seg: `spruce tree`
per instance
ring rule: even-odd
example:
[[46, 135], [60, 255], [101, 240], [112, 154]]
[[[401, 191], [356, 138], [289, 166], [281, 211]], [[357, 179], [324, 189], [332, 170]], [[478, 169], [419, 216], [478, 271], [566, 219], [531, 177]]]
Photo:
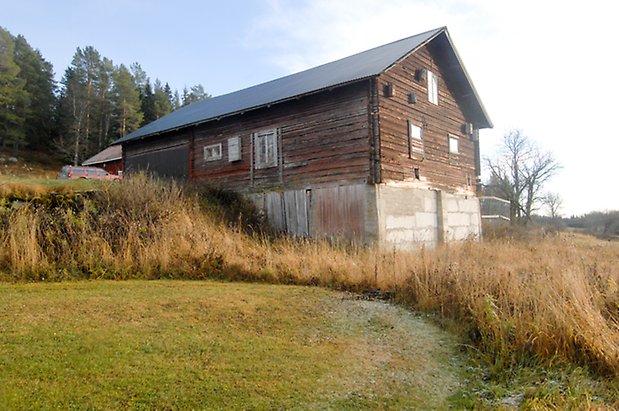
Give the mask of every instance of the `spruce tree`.
[[176, 91], [175, 89], [174, 95], [172, 101], [172, 106], [173, 110], [176, 110], [182, 107], [180, 96], [177, 89]]
[[25, 145], [25, 133], [24, 131], [25, 115], [24, 111], [28, 104], [29, 98], [28, 94], [24, 88], [26, 82], [19, 75], [20, 70], [14, 59], [15, 43], [13, 38], [8, 31], [0, 26], [0, 138], [3, 146], [11, 145], [16, 152], [20, 146]]
[[24, 90], [28, 93], [29, 99], [23, 108], [25, 141], [29, 146], [49, 146], [51, 142], [51, 136], [53, 124], [54, 110], [56, 102], [54, 93], [55, 87], [52, 65], [44, 59], [39, 51], [32, 48], [23, 36], [18, 35], [15, 40], [14, 61], [20, 69], [18, 76], [24, 81]]
[[172, 111], [172, 107], [171, 102], [169, 96], [169, 85], [168, 88], [168, 92], [166, 92], [165, 87], [163, 87], [159, 79], [155, 79], [153, 96], [154, 104], [154, 111], [155, 119], [158, 119], [168, 114]]
[[185, 106], [194, 102], [206, 99], [212, 97], [207, 93], [205, 92], [204, 87], [200, 84], [193, 86], [188, 90], [187, 87], [184, 87], [183, 92], [183, 96], [182, 105]]
[[154, 96], [152, 86], [151, 88], [150, 80], [147, 78], [144, 85], [141, 102], [141, 107], [143, 115], [143, 120], [141, 125], [147, 124], [157, 119], [156, 115], [155, 104]]

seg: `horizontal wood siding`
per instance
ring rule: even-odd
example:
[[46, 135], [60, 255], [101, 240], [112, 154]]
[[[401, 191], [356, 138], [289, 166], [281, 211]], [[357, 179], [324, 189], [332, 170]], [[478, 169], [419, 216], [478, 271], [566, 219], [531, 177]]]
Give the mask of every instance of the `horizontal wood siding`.
[[171, 133], [157, 137], [125, 143], [123, 146], [123, 155], [125, 167], [125, 172], [130, 173], [140, 171], [145, 171], [149, 173], [153, 173], [163, 177], [189, 178], [189, 151], [190, 137], [188, 132], [178, 134]]
[[115, 160], [102, 163], [94, 164], [93, 165], [93, 166], [102, 168], [111, 174], [118, 175], [123, 169], [122, 164], [122, 160], [118, 159], [120, 160]]
[[[418, 168], [421, 181], [436, 187], [452, 191], [461, 190], [474, 192], [476, 172], [474, 143], [470, 135], [464, 134], [462, 127], [467, 120], [449, 88], [444, 75], [446, 70], [425, 46], [416, 52], [391, 68], [379, 78], [379, 103], [381, 154], [381, 173], [383, 181], [416, 181], [414, 169]], [[424, 68], [438, 76], [439, 98], [438, 106], [428, 101], [427, 79], [418, 82], [415, 78], [415, 70]], [[408, 121], [422, 128], [423, 136], [423, 144], [416, 142], [411, 153], [408, 142]], [[448, 144], [450, 134], [459, 136], [459, 154], [450, 154]], [[393, 96], [389, 97], [385, 96], [383, 89], [386, 84], [392, 84]], [[417, 103], [409, 103], [409, 95], [413, 91], [416, 95]]]
[[[308, 96], [299, 99], [208, 123], [195, 128], [192, 154], [193, 174], [194, 179], [225, 187], [237, 189], [261, 189], [307, 187], [329, 183], [364, 182], [368, 181], [370, 156], [368, 118], [368, 82], [362, 82]], [[278, 167], [253, 168], [252, 137], [253, 133], [271, 129], [279, 129]], [[241, 161], [229, 162], [227, 139], [237, 136], [241, 139]], [[203, 151], [205, 146], [222, 143], [223, 155], [221, 160], [205, 161]]]

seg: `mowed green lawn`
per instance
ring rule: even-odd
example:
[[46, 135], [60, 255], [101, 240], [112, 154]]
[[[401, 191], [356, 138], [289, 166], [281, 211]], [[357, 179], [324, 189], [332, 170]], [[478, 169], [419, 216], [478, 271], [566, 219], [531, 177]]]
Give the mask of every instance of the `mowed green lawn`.
[[449, 335], [408, 311], [382, 302], [360, 300], [349, 294], [308, 287], [237, 283], [168, 281], [95, 281], [45, 284], [0, 284], [0, 409], [80, 408], [117, 409], [122, 408], [166, 409], [295, 408], [445, 408], [450, 395], [457, 389], [460, 363], [455, 341]]

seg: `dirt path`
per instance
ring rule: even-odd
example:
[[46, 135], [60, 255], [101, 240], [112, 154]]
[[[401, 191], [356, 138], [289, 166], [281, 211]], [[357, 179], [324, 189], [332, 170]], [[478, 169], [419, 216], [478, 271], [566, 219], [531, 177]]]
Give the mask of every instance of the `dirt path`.
[[326, 403], [330, 405], [384, 406], [388, 408], [398, 408], [412, 405], [426, 409], [448, 408], [448, 398], [457, 391], [460, 385], [458, 371], [463, 365], [463, 358], [458, 352], [458, 343], [455, 338], [433, 324], [424, 316], [415, 314], [403, 308], [385, 302], [361, 300], [353, 295], [346, 295], [326, 303], [325, 318], [337, 332], [351, 337], [351, 344], [342, 348], [340, 360], [349, 364], [347, 368], [338, 370], [327, 377], [329, 383], [322, 385], [333, 389], [324, 391]]

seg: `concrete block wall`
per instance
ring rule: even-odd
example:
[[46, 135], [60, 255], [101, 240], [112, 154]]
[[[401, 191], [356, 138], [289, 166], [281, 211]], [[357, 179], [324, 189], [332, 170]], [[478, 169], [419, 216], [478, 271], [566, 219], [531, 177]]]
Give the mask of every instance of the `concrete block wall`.
[[481, 215], [479, 201], [477, 197], [451, 194], [440, 191], [441, 200], [443, 207], [443, 218], [445, 219], [443, 229], [443, 241], [447, 242], [467, 240], [468, 239], [480, 239], [481, 235]]
[[381, 184], [375, 186], [378, 212], [379, 242], [381, 247], [388, 248], [417, 249], [424, 247], [429, 248], [435, 248], [441, 240], [439, 236], [440, 222], [438, 214], [438, 205], [435, 191], [408, 187], [398, 187]]
[[378, 234], [380, 246], [384, 248], [394, 248], [411, 250], [423, 248], [435, 248], [439, 243], [474, 239], [479, 239], [481, 235], [481, 220], [479, 202], [476, 197], [448, 193], [438, 190], [423, 188], [382, 184], [375, 186], [378, 221]]

